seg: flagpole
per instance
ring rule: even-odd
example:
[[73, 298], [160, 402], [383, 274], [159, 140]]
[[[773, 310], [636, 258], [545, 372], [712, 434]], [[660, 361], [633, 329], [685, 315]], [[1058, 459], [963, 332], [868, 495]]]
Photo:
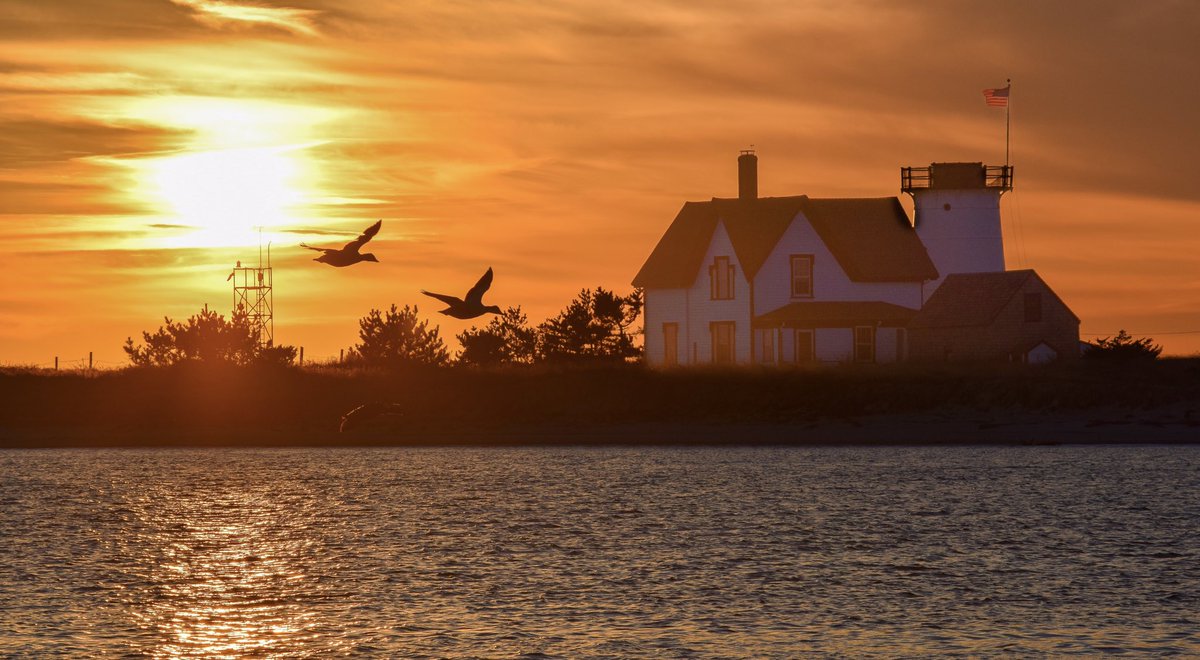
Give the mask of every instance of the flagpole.
[[1008, 94], [1007, 101], [1005, 105], [1006, 111], [1006, 153], [1005, 166], [1008, 167], [1010, 163], [1010, 116], [1012, 99], [1011, 90], [1011, 79], [1007, 79]]

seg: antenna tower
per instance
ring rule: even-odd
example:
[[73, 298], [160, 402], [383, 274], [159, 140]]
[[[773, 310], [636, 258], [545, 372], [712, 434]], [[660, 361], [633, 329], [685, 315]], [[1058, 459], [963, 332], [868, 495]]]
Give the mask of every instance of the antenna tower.
[[247, 315], [250, 325], [256, 332], [258, 343], [262, 346], [273, 346], [274, 325], [273, 320], [273, 273], [270, 258], [270, 243], [266, 247], [266, 261], [264, 266], [263, 256], [262, 231], [259, 227], [259, 239], [258, 266], [243, 266], [241, 261], [237, 262], [227, 281], [233, 281], [234, 312], [243, 312]]

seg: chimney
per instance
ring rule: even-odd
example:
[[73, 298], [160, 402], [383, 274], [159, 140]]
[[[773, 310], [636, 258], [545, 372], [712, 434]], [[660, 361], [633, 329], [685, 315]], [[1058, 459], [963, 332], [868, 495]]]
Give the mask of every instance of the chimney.
[[741, 151], [738, 160], [739, 188], [739, 199], [744, 200], [752, 200], [757, 198], [757, 158], [754, 149]]

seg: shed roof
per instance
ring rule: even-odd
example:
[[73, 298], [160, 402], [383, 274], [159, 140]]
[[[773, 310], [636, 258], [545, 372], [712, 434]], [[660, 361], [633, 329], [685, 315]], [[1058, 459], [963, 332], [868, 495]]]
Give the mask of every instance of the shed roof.
[[1034, 278], [1051, 297], [1070, 312], [1066, 306], [1034, 270], [1022, 270], [948, 275], [911, 322], [910, 327], [957, 327], [990, 325], [993, 321], [1030, 279]]
[[686, 202], [633, 281], [634, 286], [672, 288], [689, 287], [696, 277], [718, 222], [723, 222], [742, 268], [748, 277], [754, 277], [795, 217], [802, 212], [850, 278], [862, 282], [919, 281], [935, 279], [938, 273], [897, 198], [829, 199], [811, 199], [805, 195], [747, 200], [715, 198], [708, 202]]

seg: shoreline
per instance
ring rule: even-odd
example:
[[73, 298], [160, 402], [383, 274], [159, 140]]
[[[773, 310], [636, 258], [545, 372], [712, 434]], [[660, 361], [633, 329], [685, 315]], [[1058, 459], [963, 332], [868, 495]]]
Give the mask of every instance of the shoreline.
[[1023, 414], [1004, 422], [989, 414], [963, 415], [885, 415], [791, 423], [726, 422], [715, 423], [646, 422], [573, 426], [559, 424], [483, 427], [462, 426], [443, 430], [380, 427], [345, 433], [316, 430], [263, 430], [165, 429], [116, 431], [110, 428], [98, 432], [78, 427], [0, 429], [0, 449], [70, 448], [237, 447], [445, 447], [692, 446], [1029, 446], [1111, 444], [1200, 444], [1200, 422], [1182, 419], [1161, 410], [1119, 416]]
[[[199, 365], [87, 375], [0, 371], [0, 448], [35, 447], [273, 446], [555, 446], [590, 445], [773, 445], [777, 446], [1200, 443], [1200, 359], [1123, 366], [1079, 364], [1049, 366], [945, 364], [815, 370], [654, 371], [635, 367], [479, 370], [344, 371], [324, 369], [252, 369]], [[341, 416], [366, 404], [378, 408], [356, 418], [353, 430], [339, 434]]]

